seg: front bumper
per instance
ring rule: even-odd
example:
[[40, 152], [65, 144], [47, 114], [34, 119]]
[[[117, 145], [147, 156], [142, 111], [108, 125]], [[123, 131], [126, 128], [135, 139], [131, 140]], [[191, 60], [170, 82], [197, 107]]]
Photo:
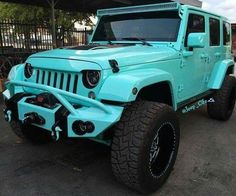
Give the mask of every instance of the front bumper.
[[[58, 116], [59, 111], [63, 108], [68, 111], [68, 115], [66, 115], [66, 119], [64, 119], [63, 124], [60, 128], [65, 127], [62, 131], [66, 131], [68, 137], [81, 137], [94, 138], [105, 131], [106, 129], [110, 127], [115, 123], [119, 121], [122, 114], [124, 108], [119, 106], [114, 106], [102, 104], [101, 102], [82, 96], [78, 95], [55, 88], [49, 86], [26, 82], [20, 81], [11, 81], [6, 84], [8, 90], [6, 90], [3, 94], [5, 101], [9, 100], [15, 94], [14, 89], [21, 87], [23, 89], [31, 88], [32, 89], [37, 89], [41, 92], [48, 92], [56, 97], [59, 102], [55, 108], [51, 109], [29, 103], [26, 100], [37, 95], [29, 95], [25, 96], [18, 100], [16, 106], [17, 110], [12, 112], [17, 112], [16, 116], [21, 122], [25, 122], [26, 114], [33, 113], [33, 112], [45, 119], [44, 123], [40, 125], [39, 124], [31, 123], [34, 125], [42, 128], [49, 131], [54, 131], [53, 126], [55, 129], [55, 124], [60, 125], [60, 119]], [[79, 134], [73, 130], [73, 124], [77, 121], [88, 122], [86, 121], [92, 122], [94, 126], [94, 130], [89, 133]], [[74, 107], [74, 103], [80, 106], [81, 107]]]

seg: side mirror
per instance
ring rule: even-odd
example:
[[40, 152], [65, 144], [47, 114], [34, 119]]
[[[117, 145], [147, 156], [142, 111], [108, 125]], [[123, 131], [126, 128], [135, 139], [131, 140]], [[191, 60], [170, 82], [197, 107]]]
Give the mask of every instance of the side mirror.
[[206, 45], [206, 33], [190, 33], [188, 36], [188, 47], [197, 48], [204, 48]]

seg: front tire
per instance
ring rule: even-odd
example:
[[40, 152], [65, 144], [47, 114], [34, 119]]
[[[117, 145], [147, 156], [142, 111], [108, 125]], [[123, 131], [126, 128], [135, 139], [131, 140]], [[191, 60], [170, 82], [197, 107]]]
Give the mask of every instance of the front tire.
[[169, 176], [173, 168], [177, 155], [179, 143], [179, 125], [177, 117], [173, 109], [165, 104], [145, 101], [137, 101], [126, 110], [118, 123], [114, 128], [115, 130], [112, 145], [111, 158], [112, 170], [117, 179], [129, 187], [143, 193], [150, 193], [155, 191], [162, 186]]
[[236, 81], [235, 77], [230, 76], [226, 76], [221, 88], [221, 89], [216, 92], [213, 96], [214, 102], [209, 102], [207, 105], [208, 115], [212, 118], [218, 120], [226, 121], [227, 120], [230, 118], [233, 112], [235, 104], [236, 96]]
[[19, 137], [24, 140], [27, 140], [34, 144], [38, 144], [36, 145], [42, 144], [46, 144], [51, 142], [52, 141], [50, 133], [45, 130], [43, 130], [40, 128], [35, 126], [29, 125], [23, 125], [18, 121], [13, 120], [10, 124], [11, 127], [14, 133]]

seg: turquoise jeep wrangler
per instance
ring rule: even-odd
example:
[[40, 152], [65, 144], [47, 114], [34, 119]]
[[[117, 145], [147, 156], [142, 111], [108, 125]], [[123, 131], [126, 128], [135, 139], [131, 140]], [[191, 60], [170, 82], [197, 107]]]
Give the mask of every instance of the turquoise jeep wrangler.
[[207, 103], [208, 114], [211, 118], [224, 121], [229, 119], [234, 109], [236, 94], [236, 81], [234, 75], [234, 64], [231, 52], [231, 25], [227, 19], [218, 15], [209, 13], [198, 8], [176, 3], [166, 3], [101, 10], [97, 12], [99, 21], [88, 45], [58, 49], [35, 54], [29, 57], [24, 64], [17, 65], [11, 69], [6, 85], [7, 90], [3, 93], [6, 105], [5, 118], [11, 125], [13, 130], [18, 136], [30, 139], [35, 142], [46, 142], [64, 137], [75, 138], [88, 138], [111, 146], [111, 163], [113, 172], [117, 179], [133, 189], [146, 193], [155, 191], [166, 181], [172, 170], [177, 156], [180, 134], [180, 130], [176, 111], [188, 111], [185, 107], [196, 102]]

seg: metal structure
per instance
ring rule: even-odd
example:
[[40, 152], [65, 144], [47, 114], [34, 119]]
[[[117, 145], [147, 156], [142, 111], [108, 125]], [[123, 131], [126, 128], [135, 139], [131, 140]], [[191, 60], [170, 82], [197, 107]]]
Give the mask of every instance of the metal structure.
[[[35, 53], [41, 51], [53, 49], [52, 31], [50, 26], [39, 24], [27, 24], [18, 22], [10, 21], [0, 21], [0, 78], [6, 78], [7, 75], [11, 67], [16, 64], [23, 62], [30, 54]], [[87, 39], [87, 34], [91, 32], [85, 30], [79, 31], [72, 29], [66, 29], [62, 27], [55, 29], [56, 38], [56, 42], [58, 47], [75, 45], [82, 45], [86, 44]]]
[[52, 34], [53, 46], [56, 47], [56, 36], [55, 15], [55, 9], [59, 9], [71, 11], [76, 11], [90, 13], [95, 13], [97, 9], [108, 8], [117, 7], [121, 7], [135, 5], [141, 5], [146, 4], [157, 3], [174, 2], [172, 1], [178, 2], [183, 4], [187, 4], [195, 6], [201, 7], [202, 3], [201, 1], [197, 0], [101, 0], [97, 1], [93, 0], [94, 1], [80, 0], [70, 0], [70, 2], [69, 2], [65, 0], [0, 0], [3, 2], [15, 3], [31, 5], [46, 7], [50, 7], [51, 8], [52, 18]]
[[90, 13], [88, 12], [93, 12], [95, 13], [97, 9], [107, 8], [120, 7], [135, 5], [142, 5], [154, 3], [160, 3], [173, 2], [178, 2], [183, 4], [187, 4], [200, 7], [202, 3], [201, 1], [197, 0], [94, 0], [90, 1], [86, 0], [70, 0], [69, 2], [65, 0], [1, 0], [2, 2], [17, 3], [31, 5], [47, 7], [49, 6], [52, 8], [60, 9], [64, 10], [73, 11], [85, 12]]
[[[5, 39], [5, 34], [12, 32], [10, 31], [1, 32], [5, 29], [0, 26], [0, 52], [5, 55], [0, 58], [0, 73], [2, 78], [4, 73], [8, 73], [8, 68], [6, 68], [9, 63], [16, 64], [14, 63], [19, 62], [33, 52], [55, 48], [62, 45], [67, 45], [66, 39], [67, 35], [71, 33], [71, 31], [66, 31], [63, 29], [56, 29], [55, 20], [55, 9], [59, 9], [63, 10], [83, 12], [90, 13], [95, 13], [99, 9], [106, 8], [121, 7], [135, 5], [140, 5], [156, 3], [177, 2], [191, 5], [201, 7], [201, 1], [195, 0], [99, 0], [95, 1], [79, 0], [70, 0], [69, 2], [65, 0], [0, 0], [1, 2], [16, 3], [30, 5], [45, 7], [50, 7], [51, 11], [52, 22], [51, 31], [47, 28], [43, 27], [37, 27], [34, 25], [25, 25], [23, 27], [29, 27], [33, 29], [33, 33], [29, 33], [26, 28], [25, 35], [28, 32], [28, 39], [24, 36], [20, 38], [20, 36], [9, 39], [15, 43], [8, 44], [9, 40]], [[45, 36], [48, 36], [46, 44], [44, 43], [39, 43], [37, 38], [38, 30], [45, 31]], [[61, 32], [64, 31], [63, 34], [62, 44], [58, 44], [57, 39], [57, 32]], [[75, 33], [82, 34], [82, 41], [74, 42], [77, 44], [81, 44], [85, 43], [84, 38], [84, 32], [73, 32]], [[10, 24], [0, 23], [4, 26], [11, 29]], [[40, 40], [45, 40], [42, 36]], [[73, 42], [69, 42], [69, 44], [73, 45]], [[22, 52], [21, 54], [22, 49], [24, 52], [24, 56]], [[20, 52], [21, 53], [20, 58], [19, 56]], [[49, 36], [49, 31], [51, 33]], [[14, 57], [11, 55], [14, 54]], [[17, 24], [13, 24], [17, 26]], [[81, 37], [81, 35], [78, 36]]]

